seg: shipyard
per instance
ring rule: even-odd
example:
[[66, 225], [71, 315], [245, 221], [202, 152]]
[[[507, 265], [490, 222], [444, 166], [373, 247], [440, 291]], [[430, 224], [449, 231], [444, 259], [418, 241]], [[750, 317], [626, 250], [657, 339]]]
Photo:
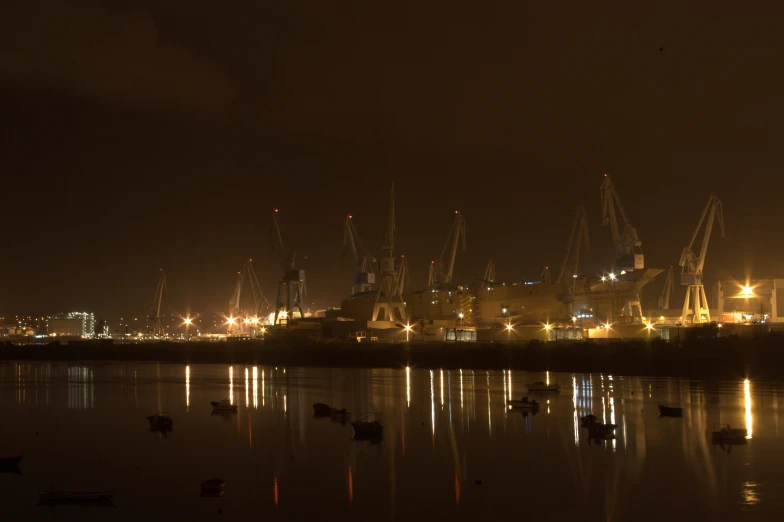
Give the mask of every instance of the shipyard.
[[[696, 218], [696, 225], [681, 254], [667, 269], [647, 266], [642, 241], [623, 205], [611, 176], [604, 174], [599, 187], [602, 230], [611, 238], [613, 250], [599, 254], [608, 267], [600, 273], [587, 273], [580, 267], [581, 255], [590, 250], [589, 215], [581, 203], [574, 212], [571, 227], [563, 232], [565, 247], [558, 266], [544, 266], [536, 278], [505, 281], [497, 279], [495, 261], [488, 259], [484, 273], [474, 277], [458, 276], [461, 256], [467, 255], [466, 217], [457, 209], [439, 254], [427, 267], [427, 285], [423, 288], [411, 288], [409, 260], [397, 249], [395, 184], [389, 186], [387, 223], [380, 252], [369, 252], [360, 237], [352, 214], [346, 215], [343, 227], [344, 255], [353, 263], [354, 278], [344, 282], [348, 294], [339, 305], [313, 311], [307, 304], [306, 262], [289, 246], [279, 208], [272, 209], [271, 221], [279, 265], [278, 288], [263, 290], [251, 258], [238, 270], [226, 311], [167, 313], [167, 274], [161, 268], [148, 313], [112, 324], [84, 311], [41, 317], [37, 329], [18, 317], [4, 330], [7, 344], [66, 345], [85, 340], [107, 340], [118, 343], [266, 341], [372, 343], [433, 343], [608, 342], [639, 340], [679, 343], [689, 337], [754, 337], [784, 329], [784, 311], [778, 308], [778, 297], [784, 297], [784, 278], [704, 280], [704, 269], [712, 238], [725, 236], [722, 200], [712, 193]], [[650, 296], [645, 302], [640, 296], [656, 283], [658, 296], [654, 307]], [[682, 303], [671, 297], [681, 288]]]

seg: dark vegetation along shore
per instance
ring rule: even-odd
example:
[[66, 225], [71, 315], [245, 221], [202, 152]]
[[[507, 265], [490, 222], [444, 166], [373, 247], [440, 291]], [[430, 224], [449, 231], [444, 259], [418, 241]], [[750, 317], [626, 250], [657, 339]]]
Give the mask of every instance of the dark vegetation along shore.
[[296, 366], [375, 368], [430, 368], [511, 369], [535, 371], [590, 372], [632, 375], [737, 378], [784, 378], [784, 336], [779, 333], [750, 338], [686, 339], [682, 344], [657, 341], [578, 342], [462, 343], [383, 343], [311, 342], [300, 340], [280, 340], [221, 342], [170, 342], [127, 344], [115, 344], [110, 341], [86, 341], [61, 345], [0, 345], [0, 360], [77, 361], [155, 361], [179, 363], [212, 363]]

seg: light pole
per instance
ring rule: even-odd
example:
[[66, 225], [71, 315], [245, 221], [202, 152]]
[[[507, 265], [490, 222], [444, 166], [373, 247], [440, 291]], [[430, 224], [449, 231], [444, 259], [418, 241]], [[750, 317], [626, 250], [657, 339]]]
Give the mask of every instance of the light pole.
[[409, 341], [409, 333], [411, 332], [412, 328], [413, 327], [409, 324], [406, 324], [404, 328], [404, 329], [406, 333], [406, 343], [410, 342]]
[[188, 317], [190, 316], [186, 317], [184, 321], [185, 329], [185, 337], [186, 341], [190, 340], [189, 335], [189, 327], [192, 321], [190, 317]]
[[510, 321], [506, 326], [507, 336], [507, 342], [510, 342], [510, 335], [513, 328], [513, 326]]

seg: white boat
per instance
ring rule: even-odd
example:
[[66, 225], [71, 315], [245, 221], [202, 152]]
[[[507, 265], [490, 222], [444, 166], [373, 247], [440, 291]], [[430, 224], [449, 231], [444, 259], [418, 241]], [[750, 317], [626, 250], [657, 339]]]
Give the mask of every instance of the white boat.
[[224, 399], [220, 401], [214, 401], [210, 402], [213, 408], [213, 412], [237, 412], [238, 406], [231, 403], [229, 399]]
[[554, 383], [548, 384], [544, 382], [535, 382], [528, 385], [529, 392], [559, 392], [561, 388], [558, 384]]

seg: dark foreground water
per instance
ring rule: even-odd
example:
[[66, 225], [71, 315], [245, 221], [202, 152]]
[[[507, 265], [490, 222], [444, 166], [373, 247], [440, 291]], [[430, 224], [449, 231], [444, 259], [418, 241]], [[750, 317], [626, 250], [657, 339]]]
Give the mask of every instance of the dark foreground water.
[[[305, 520], [534, 520], [659, 521], [666, 520], [781, 520], [784, 514], [784, 427], [780, 425], [780, 399], [784, 390], [779, 383], [748, 381], [697, 381], [588, 374], [549, 374], [549, 379], [564, 387], [558, 395], [530, 394], [544, 402], [539, 414], [525, 416], [505, 408], [506, 398], [525, 395], [527, 383], [548, 379], [546, 374], [511, 371], [347, 370], [141, 363], [123, 364], [26, 364], [0, 363], [0, 457], [24, 454], [20, 475], [0, 473], [0, 520]], [[353, 441], [352, 426], [313, 417], [313, 402], [325, 402], [357, 412], [380, 412], [385, 429], [381, 444]], [[68, 490], [114, 490], [114, 507], [38, 507], [38, 491], [53, 486]], [[617, 426], [617, 439], [596, 444], [579, 425], [578, 418], [591, 412]], [[712, 445], [709, 433], [716, 422], [749, 429], [748, 444], [724, 448]], [[174, 418], [174, 431], [164, 436], [150, 432], [145, 415], [166, 411]], [[199, 498], [199, 482], [215, 476], [227, 481], [224, 498]], [[209, 402], [228, 397], [241, 406], [237, 415], [212, 415]], [[683, 405], [683, 419], [659, 418], [656, 404]]]

